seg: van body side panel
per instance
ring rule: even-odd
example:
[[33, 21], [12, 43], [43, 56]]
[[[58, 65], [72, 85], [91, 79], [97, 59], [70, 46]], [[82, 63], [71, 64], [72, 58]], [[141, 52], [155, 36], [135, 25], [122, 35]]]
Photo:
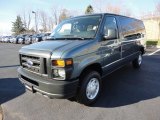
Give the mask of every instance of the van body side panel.
[[119, 20], [118, 18], [121, 27], [120, 28], [122, 32], [122, 58], [124, 58], [128, 56], [137, 52], [137, 51], [141, 51], [140, 50], [139, 42], [143, 36], [144, 32], [144, 26], [142, 22], [142, 21], [131, 18], [126, 17], [122, 16], [119, 16]]

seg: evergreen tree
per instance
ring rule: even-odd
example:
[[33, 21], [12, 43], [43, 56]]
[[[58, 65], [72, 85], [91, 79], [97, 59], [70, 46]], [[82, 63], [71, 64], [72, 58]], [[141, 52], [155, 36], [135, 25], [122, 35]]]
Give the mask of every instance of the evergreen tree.
[[88, 5], [85, 11], [85, 14], [93, 14], [94, 12], [93, 8], [90, 4], [89, 7]]
[[25, 30], [22, 20], [20, 16], [17, 16], [16, 21], [14, 22], [12, 22], [12, 31], [14, 35], [17, 35], [23, 33]]

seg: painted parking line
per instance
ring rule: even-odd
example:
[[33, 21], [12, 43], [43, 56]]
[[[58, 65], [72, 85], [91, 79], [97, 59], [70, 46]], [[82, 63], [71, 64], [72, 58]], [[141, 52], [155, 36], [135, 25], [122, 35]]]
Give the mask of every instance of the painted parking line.
[[158, 52], [160, 51], [160, 49], [157, 50], [149, 54], [146, 55], [149, 56], [153, 55]]

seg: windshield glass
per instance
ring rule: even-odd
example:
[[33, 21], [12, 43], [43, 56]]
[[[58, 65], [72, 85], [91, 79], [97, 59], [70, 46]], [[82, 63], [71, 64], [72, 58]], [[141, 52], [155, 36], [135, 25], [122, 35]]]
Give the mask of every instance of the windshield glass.
[[94, 38], [99, 27], [100, 22], [101, 20], [101, 16], [99, 15], [95, 15], [93, 16], [89, 16], [73, 18], [65, 21], [58, 25], [51, 35], [50, 36], [50, 37], [55, 39], [62, 38], [66, 38], [64, 39], [71, 38], [84, 38], [82, 39], [89, 38]]

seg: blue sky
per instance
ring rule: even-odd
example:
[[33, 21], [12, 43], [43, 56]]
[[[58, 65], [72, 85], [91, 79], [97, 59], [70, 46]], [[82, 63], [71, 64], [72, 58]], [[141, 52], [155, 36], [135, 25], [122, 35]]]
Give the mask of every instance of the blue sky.
[[57, 6], [71, 10], [75, 11], [79, 11], [79, 13], [83, 13], [87, 5], [91, 4], [97, 10], [96, 8], [99, 6], [104, 7], [108, 4], [117, 4], [128, 9], [130, 9], [135, 16], [138, 16], [143, 13], [153, 11], [155, 8], [156, 3], [160, 0], [1, 0], [0, 3], [0, 34], [6, 33], [10, 33], [11, 25], [13, 24], [10, 22], [15, 21], [16, 17], [16, 15], [21, 14], [26, 10], [43, 10], [49, 13], [50, 12], [52, 7]]

